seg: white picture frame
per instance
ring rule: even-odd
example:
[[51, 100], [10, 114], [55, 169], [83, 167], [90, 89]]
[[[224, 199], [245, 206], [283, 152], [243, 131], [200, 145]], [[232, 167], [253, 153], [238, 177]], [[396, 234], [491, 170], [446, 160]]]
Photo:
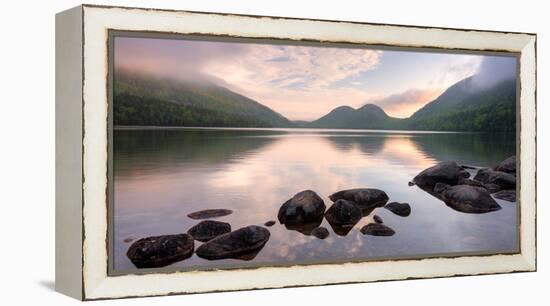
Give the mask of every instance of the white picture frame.
[[[271, 288], [392, 280], [535, 271], [536, 265], [536, 34], [517, 33], [317, 20], [131, 8], [83, 5], [60, 13], [56, 17], [56, 290], [77, 299], [86, 300]], [[108, 275], [108, 162], [108, 126], [109, 34], [110, 30], [123, 31], [142, 31], [158, 33], [231, 36], [235, 37], [375, 45], [395, 47], [428, 48], [469, 51], [502, 51], [518, 53], [520, 62], [519, 145], [520, 252], [516, 254], [444, 257], [293, 266], [164, 273], [150, 273], [143, 275]]]

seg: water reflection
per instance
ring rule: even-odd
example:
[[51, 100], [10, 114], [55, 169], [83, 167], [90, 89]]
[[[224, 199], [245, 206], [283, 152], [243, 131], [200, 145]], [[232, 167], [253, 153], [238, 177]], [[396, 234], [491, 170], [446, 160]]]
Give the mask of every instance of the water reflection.
[[[260, 252], [249, 259], [251, 264], [296, 263], [396, 256], [410, 256], [456, 252], [497, 251], [513, 251], [517, 244], [515, 203], [496, 200], [504, 209], [487, 215], [468, 215], [451, 210], [440, 201], [415, 186], [408, 188], [407, 183], [419, 172], [439, 161], [452, 160], [473, 165], [492, 165], [515, 153], [515, 140], [511, 137], [496, 138], [480, 134], [379, 133], [351, 131], [265, 130], [221, 130], [158, 129], [152, 130], [115, 130], [114, 137], [115, 214], [114, 234], [115, 270], [131, 271], [135, 268], [125, 255], [129, 244], [123, 242], [124, 238], [183, 233], [198, 222], [187, 217], [189, 213], [210, 208], [223, 208], [232, 210], [233, 214], [217, 218], [235, 228], [256, 224], [261, 226], [267, 220], [274, 219], [280, 206], [291, 196], [302, 190], [311, 189], [316, 191], [329, 207], [332, 202], [327, 196], [342, 189], [366, 187], [383, 189], [393, 201], [410, 203], [412, 211], [409, 217], [402, 218], [385, 209], [375, 208], [363, 212], [363, 218], [355, 225], [346, 229], [334, 228], [325, 220], [299, 228], [286, 227], [278, 223], [269, 228], [271, 238]], [[374, 222], [372, 216], [374, 211], [397, 233], [391, 237], [364, 236], [359, 230], [366, 225]], [[239, 264], [239, 259], [208, 261], [194, 255], [186, 260], [173, 264], [173, 268], [184, 267], [226, 267]], [[312, 236], [311, 232], [321, 225], [336, 233], [323, 240]]]

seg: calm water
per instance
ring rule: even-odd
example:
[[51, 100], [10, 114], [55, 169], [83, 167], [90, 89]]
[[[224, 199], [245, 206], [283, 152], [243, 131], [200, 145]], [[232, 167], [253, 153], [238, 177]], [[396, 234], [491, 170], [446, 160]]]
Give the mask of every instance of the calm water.
[[[516, 153], [514, 135], [493, 135], [466, 133], [428, 133], [289, 129], [272, 130], [228, 129], [156, 129], [128, 130], [116, 129], [114, 133], [114, 247], [115, 269], [121, 271], [137, 270], [125, 255], [130, 243], [125, 243], [124, 239], [185, 232], [199, 221], [186, 217], [188, 213], [209, 208], [229, 208], [234, 214], [216, 219], [230, 223], [233, 229], [252, 224], [261, 225], [270, 220], [277, 220], [278, 207], [300, 190], [313, 189], [324, 199], [328, 209], [332, 203], [327, 197], [335, 191], [358, 187], [372, 187], [384, 190], [392, 201], [409, 202], [413, 211], [409, 217], [400, 217], [383, 208], [378, 208], [364, 218], [345, 236], [337, 235], [324, 219], [322, 225], [329, 229], [331, 236], [323, 240], [287, 229], [278, 223], [270, 228], [271, 239], [252, 261], [228, 260], [208, 261], [195, 256], [174, 264], [168, 268], [229, 267], [248, 265], [321, 262], [384, 257], [400, 257], [459, 252], [514, 251], [517, 243], [516, 220], [516, 203], [497, 200], [504, 209], [486, 214], [467, 214], [455, 211], [417, 187], [406, 185], [420, 171], [440, 161], [449, 160], [476, 166], [490, 166]], [[358, 229], [371, 222], [375, 213], [384, 219], [384, 224], [394, 229], [396, 234], [390, 237], [363, 236]]]

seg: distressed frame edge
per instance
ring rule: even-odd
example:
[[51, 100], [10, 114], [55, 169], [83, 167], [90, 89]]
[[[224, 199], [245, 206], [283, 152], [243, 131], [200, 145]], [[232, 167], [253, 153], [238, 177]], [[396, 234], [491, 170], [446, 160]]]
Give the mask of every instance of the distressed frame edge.
[[[529, 232], [522, 228], [521, 233], [521, 253], [514, 255], [502, 255], [490, 256], [490, 258], [497, 259], [503, 256], [515, 262], [517, 269], [510, 269], [502, 268], [490, 271], [472, 271], [464, 273], [447, 271], [450, 273], [437, 273], [433, 275], [394, 277], [374, 277], [374, 279], [362, 279], [346, 281], [337, 280], [326, 283], [302, 283], [298, 282], [279, 285], [274, 284], [262, 286], [250, 285], [238, 288], [230, 287], [219, 288], [219, 287], [202, 290], [181, 290], [158, 292], [140, 292], [135, 294], [120, 292], [109, 292], [108, 288], [113, 286], [109, 280], [114, 278], [106, 275], [103, 280], [88, 277], [85, 264], [83, 272], [85, 299], [98, 299], [177, 294], [221, 291], [246, 290], [262, 288], [273, 288], [358, 282], [364, 282], [418, 278], [444, 277], [451, 276], [489, 274], [529, 271], [536, 271], [536, 206], [534, 192], [531, 196], [531, 202], [525, 191], [520, 194], [522, 203], [534, 203], [525, 206], [534, 206], [527, 214], [522, 211], [521, 218], [527, 220], [531, 218], [535, 225]], [[522, 83], [521, 92], [521, 119], [527, 114], [536, 118], [536, 35], [521, 33], [500, 33], [506, 35], [521, 36], [525, 38], [523, 46], [516, 51], [521, 53], [521, 67], [528, 67], [520, 71], [520, 79]], [[532, 189], [536, 190], [536, 161], [530, 162], [524, 162], [524, 152], [521, 152], [521, 176], [533, 173], [533, 178], [526, 178], [529, 180], [533, 179]], [[536, 120], [522, 120], [521, 129], [521, 135], [536, 135]], [[213, 15], [226, 18], [246, 18], [248, 17], [210, 13], [191, 13], [191, 15]], [[531, 153], [536, 157], [536, 140], [532, 140], [526, 145], [535, 151]], [[84, 6], [84, 11], [89, 9], [98, 10], [111, 9], [111, 7]], [[309, 21], [302, 19], [280, 18], [276, 17], [275, 21]], [[403, 262], [411, 263], [432, 261], [430, 260], [421, 259]], [[311, 268], [318, 269], [327, 267], [313, 266], [299, 267], [304, 270]], [[189, 17], [189, 12], [183, 11], [170, 11], [171, 14], [185, 13]], [[421, 27], [411, 27], [417, 30], [424, 31], [428, 30]], [[86, 244], [83, 244], [83, 254], [86, 258]], [[209, 277], [216, 278], [212, 272], [197, 272], [201, 273], [210, 273]], [[444, 31], [460, 32], [462, 30], [446, 29]], [[168, 277], [179, 273], [161, 274]], [[86, 280], [95, 282], [95, 286], [88, 284]], [[407, 26], [390, 25], [399, 28], [406, 28]], [[143, 9], [148, 12], [156, 10], [150, 9]], [[442, 259], [448, 264], [450, 259]], [[375, 27], [386, 27], [383, 25], [375, 25]], [[240, 271], [231, 271], [229, 273], [233, 274]], [[142, 9], [127, 8], [136, 11]], [[477, 31], [481, 33], [490, 33], [486, 31]], [[344, 266], [349, 264], [339, 264], [336, 266]], [[266, 268], [259, 268], [255, 270], [263, 270]], [[528, 81], [524, 85], [524, 78]], [[341, 25], [346, 22], [337, 22]], [[286, 268], [274, 268], [281, 270]], [[159, 275], [151, 275], [157, 278]], [[219, 271], [214, 273], [224, 273]], [[190, 274], [196, 273], [184, 272]]]
[[55, 271], [55, 290], [61, 293], [80, 300], [84, 299], [83, 272], [83, 254], [82, 250], [83, 236], [83, 220], [82, 216], [83, 194], [82, 190], [83, 118], [82, 110], [83, 92], [83, 67], [82, 63], [84, 35], [82, 30], [83, 6], [79, 6], [57, 13], [55, 17], [55, 112], [56, 117], [55, 128]]

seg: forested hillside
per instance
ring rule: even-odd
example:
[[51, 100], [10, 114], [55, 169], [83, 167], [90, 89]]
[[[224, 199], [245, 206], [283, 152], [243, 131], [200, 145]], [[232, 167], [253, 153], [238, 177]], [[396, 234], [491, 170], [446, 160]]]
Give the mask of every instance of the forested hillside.
[[121, 72], [117, 72], [115, 80], [114, 95], [114, 125], [156, 126], [199, 126], [222, 127], [285, 127], [308, 128], [365, 129], [398, 129], [421, 130], [505, 132], [514, 132], [516, 128], [516, 79], [507, 80], [485, 87], [475, 83], [475, 77], [466, 78], [450, 87], [440, 96], [417, 111], [411, 117], [404, 119], [393, 118], [387, 115], [382, 108], [372, 104], [367, 104], [357, 109], [346, 106], [340, 106], [318, 119], [310, 122], [304, 121], [292, 122], [269, 108], [251, 99], [211, 82], [203, 81], [177, 81], [166, 79], [159, 79]]
[[289, 120], [265, 106], [253, 100], [236, 93], [226, 88], [204, 81], [197, 82], [187, 81], [177, 81], [169, 79], [159, 79], [121, 72], [117, 72], [115, 80], [114, 95], [114, 125], [189, 126], [257, 127], [283, 127], [292, 125]]

